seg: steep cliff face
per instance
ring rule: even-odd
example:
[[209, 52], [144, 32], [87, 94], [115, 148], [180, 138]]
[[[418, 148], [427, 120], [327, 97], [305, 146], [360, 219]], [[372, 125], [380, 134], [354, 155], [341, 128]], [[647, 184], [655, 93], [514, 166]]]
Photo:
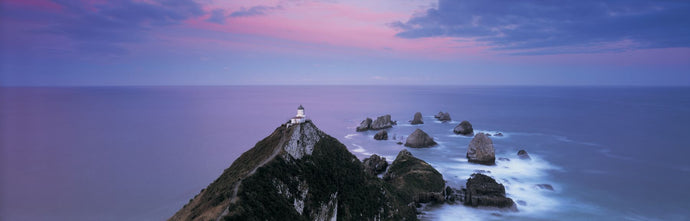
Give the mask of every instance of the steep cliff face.
[[243, 154], [216, 180], [203, 190], [169, 220], [395, 220], [416, 220], [415, 212], [399, 196], [399, 191], [376, 177], [365, 173], [362, 163], [346, 149], [344, 145], [334, 138], [320, 131], [311, 121], [296, 125], [279, 127], [270, 135], [259, 142], [251, 149]]

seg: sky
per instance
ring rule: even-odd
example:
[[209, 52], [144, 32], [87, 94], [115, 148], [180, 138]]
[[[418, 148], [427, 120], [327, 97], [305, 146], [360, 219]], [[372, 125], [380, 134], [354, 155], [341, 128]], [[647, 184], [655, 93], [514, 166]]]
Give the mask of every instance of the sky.
[[0, 86], [91, 86], [114, 85], [579, 85], [690, 86], [690, 1], [657, 1], [635, 0], [607, 1], [558, 1], [368, 0], [127, 0], [2, 0], [0, 4]]

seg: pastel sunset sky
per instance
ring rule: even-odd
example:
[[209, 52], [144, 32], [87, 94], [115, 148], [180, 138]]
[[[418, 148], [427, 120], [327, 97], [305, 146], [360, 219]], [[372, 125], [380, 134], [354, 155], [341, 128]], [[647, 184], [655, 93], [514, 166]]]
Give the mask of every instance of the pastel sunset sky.
[[611, 1], [496, 1], [434, 0], [236, 0], [230, 1], [208, 0], [2, 0], [0, 6], [0, 86], [140, 85], [370, 85], [374, 84], [397, 85], [690, 85], [690, 1], [653, 1], [633, 0]]

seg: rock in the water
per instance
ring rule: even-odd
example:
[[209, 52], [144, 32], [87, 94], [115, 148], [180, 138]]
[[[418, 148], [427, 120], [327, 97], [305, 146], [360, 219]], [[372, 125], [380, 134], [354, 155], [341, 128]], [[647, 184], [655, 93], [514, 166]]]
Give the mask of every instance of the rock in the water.
[[418, 203], [435, 202], [443, 202], [443, 194], [445, 183], [441, 174], [429, 164], [422, 160], [415, 157], [407, 150], [402, 150], [393, 162], [384, 177], [385, 181], [391, 184], [398, 190], [403, 193], [402, 197], [407, 201], [412, 200]]
[[392, 126], [398, 124], [394, 121], [391, 121], [391, 115], [387, 114], [387, 115], [377, 117], [377, 119], [372, 122], [370, 126], [370, 129], [373, 130], [378, 130], [392, 127]]
[[527, 160], [531, 160], [531, 158], [528, 153], [524, 150], [519, 150], [517, 153], [517, 154], [520, 159]]
[[552, 185], [548, 184], [539, 184], [535, 185], [537, 188], [545, 190], [554, 191], [554, 189]]
[[385, 172], [388, 166], [388, 163], [384, 157], [381, 157], [375, 154], [374, 154], [370, 156], [370, 157], [363, 160], [364, 171], [371, 175], [376, 175]]
[[459, 134], [465, 135], [469, 135], [473, 134], [474, 130], [473, 132], [472, 124], [468, 121], [463, 121], [453, 129], [454, 133]]
[[522, 206], [526, 206], [527, 205], [526, 201], [521, 200], [517, 200], [517, 203]]
[[401, 141], [397, 142], [396, 144], [401, 145], [403, 145], [403, 142], [399, 142]]
[[480, 173], [484, 174], [491, 173], [491, 171], [487, 170], [474, 170], [475, 173]]
[[413, 133], [408, 136], [405, 143], [405, 146], [409, 147], [418, 148], [429, 147], [437, 144], [428, 134], [423, 131], [419, 129], [416, 129]]
[[495, 151], [491, 139], [483, 133], [478, 133], [471, 141], [468, 146], [467, 151], [466, 158], [467, 156], [469, 162], [483, 164], [487, 165], [491, 165], [495, 164]]
[[501, 161], [505, 161], [509, 162], [511, 160], [509, 158], [499, 157], [498, 160]]
[[439, 112], [439, 113], [434, 116], [434, 117], [440, 121], [444, 122], [447, 121], [451, 121], [450, 114], [447, 112], [443, 113], [445, 112]]
[[483, 174], [475, 173], [467, 180], [466, 187], [465, 199], [464, 203], [473, 207], [482, 206], [505, 208], [511, 208], [515, 209], [515, 204], [512, 199], [505, 197], [505, 187], [501, 184], [498, 183], [492, 178]]
[[374, 135], [374, 139], [377, 140], [388, 140], [388, 134], [386, 130], [382, 130], [380, 131]]
[[494, 136], [500, 137], [504, 136], [501, 132], [497, 132], [499, 133], [494, 134]]
[[366, 119], [362, 121], [358, 127], [357, 126], [356, 131], [360, 132], [361, 131], [365, 131], [370, 129], [370, 126], [372, 122], [372, 119], [370, 118], [366, 118]]
[[422, 114], [420, 112], [416, 112], [414, 115], [413, 120], [409, 122], [413, 125], [419, 124], [423, 124], [424, 123], [422, 119]]

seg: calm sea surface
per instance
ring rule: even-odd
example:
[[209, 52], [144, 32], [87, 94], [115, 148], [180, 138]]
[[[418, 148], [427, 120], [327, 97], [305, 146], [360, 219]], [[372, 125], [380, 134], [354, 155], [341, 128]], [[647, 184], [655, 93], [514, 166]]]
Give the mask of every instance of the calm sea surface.
[[[120, 87], [0, 88], [0, 220], [165, 220], [223, 172], [237, 157], [294, 115], [299, 104], [304, 106], [307, 114], [320, 129], [338, 139], [361, 159], [373, 153], [386, 156], [390, 162], [402, 148], [393, 141], [374, 141], [372, 132], [356, 133], [354, 128], [365, 118], [389, 114], [400, 124], [388, 131], [399, 140], [419, 127], [433, 136], [440, 145], [426, 149], [412, 149], [412, 153], [430, 163], [443, 174], [449, 185], [459, 188], [473, 171], [484, 170], [506, 186], [509, 197], [523, 202], [518, 212], [501, 212], [469, 208], [459, 205], [445, 205], [428, 208], [421, 218], [426, 220], [499, 219], [522, 220], [689, 220], [690, 214], [690, 88], [602, 87], [460, 87], [438, 86], [240, 86], [209, 87]], [[451, 130], [462, 120], [469, 120], [478, 132], [503, 133], [504, 137], [492, 137], [498, 157], [509, 158], [493, 166], [469, 164], [464, 157], [470, 138], [454, 135]], [[449, 112], [453, 120], [449, 123], [436, 122], [432, 116], [439, 111]], [[412, 126], [408, 122], [416, 111], [422, 112], [425, 124]], [[515, 154], [520, 149], [528, 150], [533, 161], [520, 161]], [[536, 184], [551, 184], [555, 191], [539, 189]]]

